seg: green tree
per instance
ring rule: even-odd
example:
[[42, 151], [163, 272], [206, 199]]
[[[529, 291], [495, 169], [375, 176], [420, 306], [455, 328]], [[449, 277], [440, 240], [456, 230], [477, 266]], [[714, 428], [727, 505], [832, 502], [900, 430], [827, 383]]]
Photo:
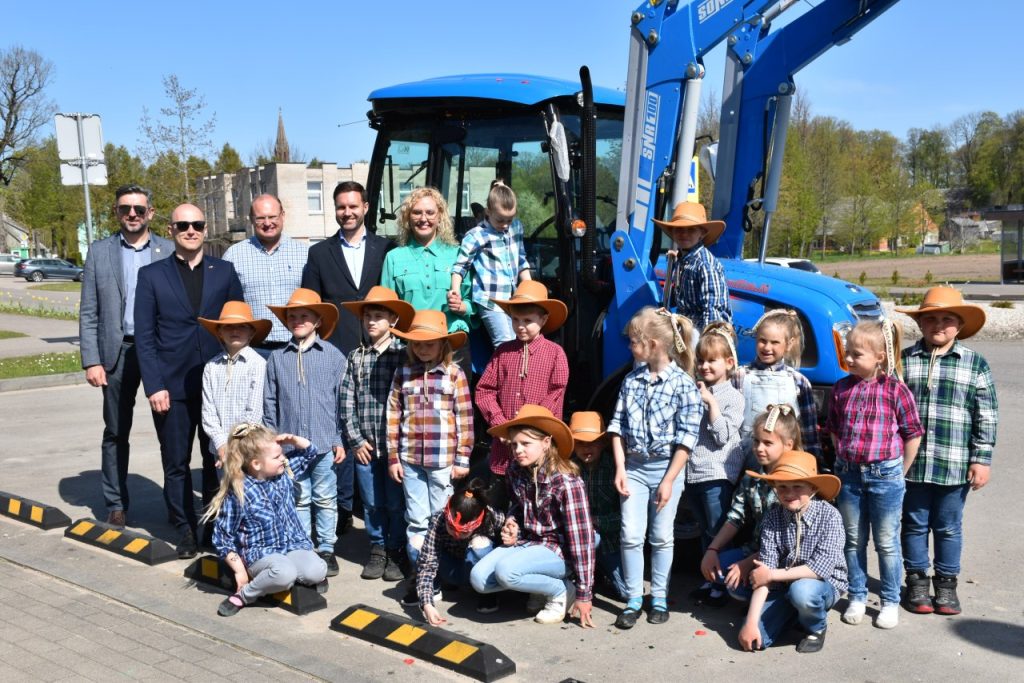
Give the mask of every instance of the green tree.
[[229, 143], [225, 143], [221, 149], [213, 166], [213, 173], [234, 173], [244, 168], [245, 165], [236, 149], [232, 147]]
[[[84, 200], [81, 188], [61, 185], [56, 139], [51, 136], [38, 145], [24, 149], [22, 170], [12, 183], [8, 210], [16, 219], [31, 230], [30, 241], [33, 247], [46, 247], [60, 256], [78, 260], [78, 225], [84, 221]], [[95, 199], [94, 187], [90, 185], [91, 198]]]

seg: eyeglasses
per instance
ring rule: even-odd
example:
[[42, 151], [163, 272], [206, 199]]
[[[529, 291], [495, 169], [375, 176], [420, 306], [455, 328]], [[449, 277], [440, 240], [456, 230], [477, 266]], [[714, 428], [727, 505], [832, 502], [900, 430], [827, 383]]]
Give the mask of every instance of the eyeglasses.
[[180, 232], [186, 232], [191, 228], [198, 232], [204, 231], [206, 226], [206, 221], [202, 220], [195, 221], [177, 221], [170, 224], [176, 230]]
[[279, 214], [277, 215], [272, 215], [256, 217], [252, 219], [254, 224], [259, 225], [263, 225], [271, 223], [275, 223], [279, 220], [280, 216]]
[[139, 205], [129, 205], [117, 205], [116, 210], [118, 215], [122, 217], [128, 217], [134, 211], [135, 215], [140, 217], [146, 215], [149, 211], [148, 207]]

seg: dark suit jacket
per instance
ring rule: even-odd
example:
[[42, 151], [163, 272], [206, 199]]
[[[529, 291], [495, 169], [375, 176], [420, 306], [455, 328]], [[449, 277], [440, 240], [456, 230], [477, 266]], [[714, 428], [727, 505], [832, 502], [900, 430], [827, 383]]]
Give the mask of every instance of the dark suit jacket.
[[339, 308], [340, 314], [338, 326], [329, 340], [346, 355], [360, 343], [363, 334], [360, 320], [339, 305], [343, 302], [363, 300], [371, 288], [379, 283], [386, 253], [396, 246], [393, 241], [367, 231], [366, 237], [364, 261], [360, 286], [356, 285], [342, 253], [340, 229], [333, 236], [311, 247], [302, 280], [302, 287], [316, 291], [324, 301], [333, 303]]
[[[145, 266], [139, 271], [135, 303], [135, 343], [146, 396], [168, 389], [172, 400], [197, 399], [201, 397], [203, 364], [222, 350], [219, 341], [199, 325], [179, 273], [175, 256]], [[205, 270], [199, 317], [219, 319], [224, 302], [231, 300], [244, 300], [241, 285], [231, 263], [205, 254], [200, 266]]]

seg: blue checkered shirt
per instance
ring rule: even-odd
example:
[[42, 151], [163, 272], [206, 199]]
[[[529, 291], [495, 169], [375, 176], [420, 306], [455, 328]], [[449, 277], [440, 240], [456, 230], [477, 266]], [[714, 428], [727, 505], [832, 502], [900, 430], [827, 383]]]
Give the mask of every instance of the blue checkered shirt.
[[718, 321], [731, 322], [732, 314], [727, 283], [722, 265], [718, 260], [703, 244], [699, 245], [674, 264], [672, 277], [673, 287], [673, 298], [672, 305], [677, 311], [690, 319], [698, 331], [703, 330], [709, 323]]
[[343, 440], [339, 425], [340, 385], [346, 369], [346, 358], [333, 344], [322, 341], [317, 334], [312, 344], [302, 352], [302, 377], [300, 382], [298, 359], [298, 347], [293, 339], [284, 347], [271, 353], [267, 361], [267, 375], [264, 394], [264, 423], [278, 433], [290, 433], [303, 436], [312, 442], [318, 453], [327, 453], [335, 446], [343, 446]]
[[264, 384], [266, 375], [266, 362], [255, 350], [247, 346], [239, 352], [233, 361], [225, 351], [207, 362], [203, 369], [202, 390], [202, 427], [210, 439], [210, 450], [214, 454], [227, 443], [229, 433], [236, 424], [243, 422], [263, 423]]
[[362, 345], [349, 353], [347, 368], [341, 387], [341, 397], [340, 420], [346, 448], [354, 451], [368, 441], [373, 448], [373, 457], [387, 457], [387, 428], [386, 411], [388, 398], [395, 372], [406, 358], [405, 344], [397, 337], [390, 335], [388, 345], [383, 348]]
[[698, 439], [700, 424], [704, 409], [700, 394], [692, 378], [671, 361], [668, 366], [652, 379], [647, 364], [642, 364], [627, 374], [620, 389], [613, 416], [606, 431], [623, 437], [627, 456], [637, 456], [645, 458], [671, 458], [675, 447], [682, 446], [691, 452]]
[[290, 340], [291, 333], [268, 308], [266, 304], [281, 305], [287, 303], [293, 291], [301, 286], [302, 273], [307, 260], [308, 244], [283, 236], [274, 252], [267, 252], [257, 237], [253, 236], [231, 246], [222, 257], [233, 264], [242, 286], [245, 300], [252, 308], [254, 317], [272, 320], [273, 327], [266, 341], [283, 342]]
[[318, 454], [313, 446], [304, 450], [293, 450], [289, 455], [290, 477], [287, 473], [276, 477], [261, 480], [245, 474], [243, 486], [244, 501], [239, 501], [231, 491], [224, 497], [223, 504], [214, 524], [213, 543], [220, 557], [224, 558], [231, 552], [237, 552], [247, 568], [267, 555], [288, 553], [294, 550], [312, 550], [313, 546], [299, 521], [296, 511], [292, 477], [300, 476]]
[[516, 218], [506, 231], [498, 231], [486, 220], [466, 233], [462, 241], [452, 272], [464, 279], [468, 270], [472, 265], [472, 302], [486, 309], [494, 309], [492, 298], [507, 300], [511, 298], [520, 273], [530, 268], [523, 243], [523, 225]]
[[848, 586], [847, 569], [844, 553], [845, 534], [842, 516], [836, 508], [827, 502], [814, 498], [808, 504], [801, 517], [800, 545], [797, 549], [797, 523], [796, 514], [778, 504], [771, 507], [764, 516], [759, 554], [761, 563], [772, 569], [786, 569], [805, 564], [822, 580], [827, 581], [836, 591], [836, 597], [841, 596]]

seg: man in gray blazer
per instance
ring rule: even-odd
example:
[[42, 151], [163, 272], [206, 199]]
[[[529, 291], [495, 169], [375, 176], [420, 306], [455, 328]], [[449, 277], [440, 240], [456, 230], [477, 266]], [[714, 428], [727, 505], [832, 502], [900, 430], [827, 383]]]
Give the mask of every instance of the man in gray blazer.
[[125, 527], [130, 495], [126, 485], [129, 457], [129, 440], [136, 397], [141, 380], [139, 365], [134, 343], [134, 302], [138, 270], [144, 266], [169, 256], [174, 252], [174, 243], [149, 232], [149, 225], [154, 215], [150, 191], [137, 185], [125, 185], [116, 189], [114, 213], [121, 227], [118, 233], [92, 243], [85, 263], [80, 306], [80, 344], [82, 363], [88, 383], [103, 390], [103, 412], [104, 428], [101, 449], [101, 478], [103, 495], [108, 511], [107, 522], [118, 527]]

